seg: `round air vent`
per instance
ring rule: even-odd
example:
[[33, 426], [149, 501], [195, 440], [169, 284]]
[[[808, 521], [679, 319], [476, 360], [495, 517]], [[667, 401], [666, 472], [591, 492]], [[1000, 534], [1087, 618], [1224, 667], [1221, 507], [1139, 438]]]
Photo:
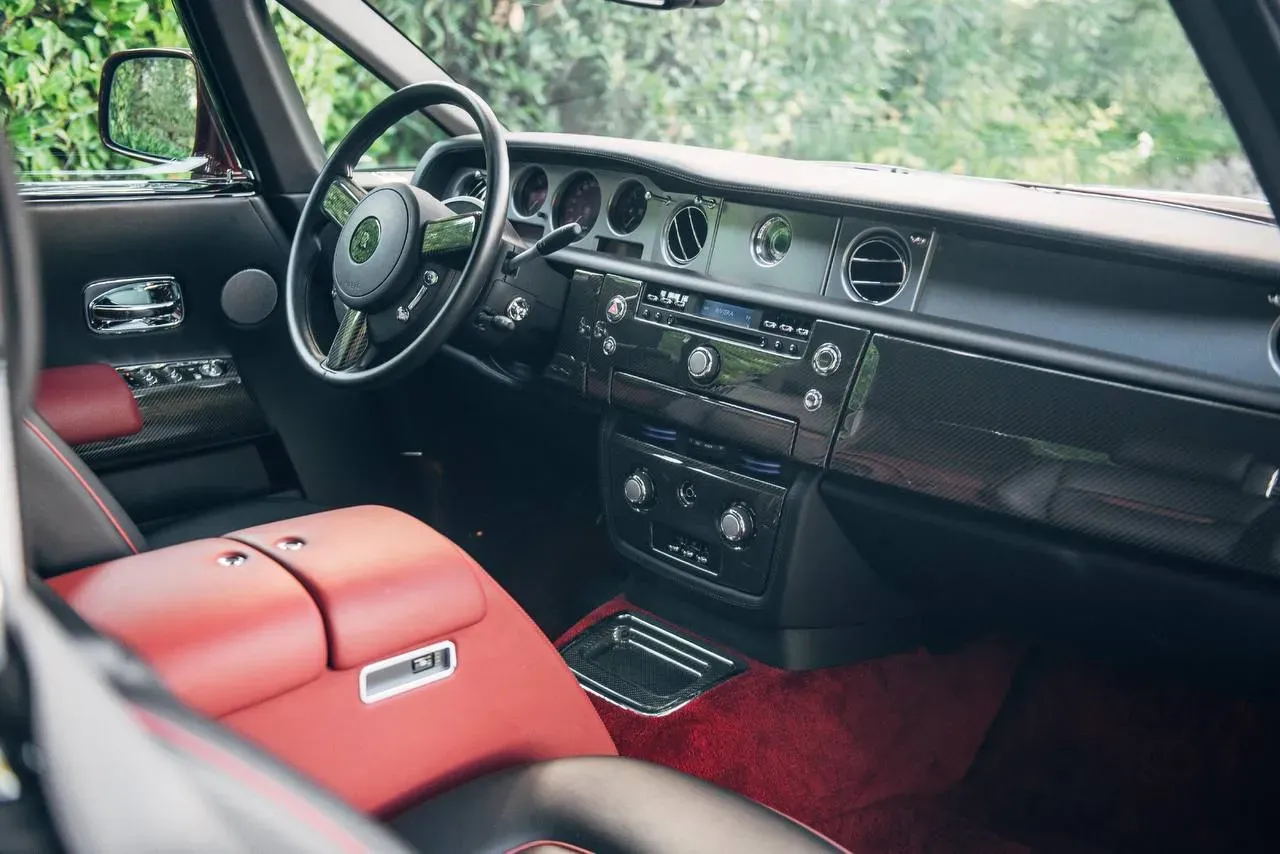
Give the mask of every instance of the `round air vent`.
[[863, 301], [877, 304], [889, 301], [899, 293], [907, 280], [909, 268], [908, 254], [900, 241], [893, 236], [882, 234], [877, 234], [860, 238], [850, 250], [845, 267], [846, 285], [853, 296]]
[[487, 196], [487, 177], [484, 170], [476, 169], [461, 176], [457, 181], [453, 195], [473, 197], [483, 202]]
[[707, 241], [709, 233], [708, 219], [702, 208], [695, 205], [687, 205], [677, 211], [667, 226], [666, 235], [666, 246], [668, 255], [672, 261], [681, 265], [688, 264], [700, 254]]

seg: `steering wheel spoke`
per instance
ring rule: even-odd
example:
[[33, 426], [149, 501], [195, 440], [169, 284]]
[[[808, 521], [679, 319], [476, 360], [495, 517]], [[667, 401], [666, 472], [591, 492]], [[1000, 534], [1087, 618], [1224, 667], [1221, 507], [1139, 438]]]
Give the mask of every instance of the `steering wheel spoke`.
[[322, 365], [326, 369], [334, 371], [344, 371], [360, 365], [368, 352], [370, 344], [368, 321], [364, 312], [348, 308], [342, 319]]
[[468, 213], [427, 223], [423, 229], [422, 252], [424, 258], [438, 259], [470, 252], [480, 221], [480, 214]]
[[338, 177], [333, 180], [326, 190], [323, 202], [324, 213], [336, 224], [340, 227], [344, 226], [359, 203], [368, 193], [348, 177]]

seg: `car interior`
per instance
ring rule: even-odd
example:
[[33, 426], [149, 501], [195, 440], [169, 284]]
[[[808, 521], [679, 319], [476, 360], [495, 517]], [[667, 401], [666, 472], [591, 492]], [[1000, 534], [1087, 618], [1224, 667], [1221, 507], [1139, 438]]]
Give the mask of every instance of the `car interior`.
[[[176, 4], [191, 49], [141, 48], [113, 54], [101, 70], [98, 128], [110, 150], [147, 160], [117, 123], [136, 72], [150, 64], [193, 80], [196, 151], [232, 178], [172, 193], [144, 184], [29, 192], [0, 161], [0, 271], [25, 576], [4, 577], [11, 666], [0, 675], [4, 725], [0, 823], [14, 850], [401, 850], [454, 852], [1067, 852], [1277, 850], [1280, 744], [1280, 442], [1280, 234], [1267, 204], [1145, 198], [904, 169], [861, 167], [610, 136], [509, 130], [481, 94], [448, 79], [372, 7], [307, 0], [283, 3], [394, 88], [326, 152], [260, 0], [185, 0]], [[1265, 189], [1280, 188], [1280, 103], [1264, 82], [1280, 60], [1274, 3], [1173, 3]], [[421, 114], [448, 132], [410, 170], [365, 170], [360, 158], [400, 120]]]

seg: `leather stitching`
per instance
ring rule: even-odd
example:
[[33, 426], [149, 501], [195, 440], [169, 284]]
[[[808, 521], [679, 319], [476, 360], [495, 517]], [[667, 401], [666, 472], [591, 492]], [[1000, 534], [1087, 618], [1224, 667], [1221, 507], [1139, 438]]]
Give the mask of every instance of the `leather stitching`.
[[34, 423], [28, 419], [24, 419], [25, 424], [39, 440], [62, 464], [73, 476], [98, 507], [133, 554], [138, 554], [139, 550], [125, 531], [123, 527], [104, 502], [75, 467]]

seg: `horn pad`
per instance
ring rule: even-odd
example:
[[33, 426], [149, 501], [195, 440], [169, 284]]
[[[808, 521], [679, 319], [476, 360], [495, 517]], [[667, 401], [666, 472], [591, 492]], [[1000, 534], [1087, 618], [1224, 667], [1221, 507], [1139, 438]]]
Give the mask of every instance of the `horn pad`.
[[333, 280], [340, 299], [349, 307], [366, 311], [376, 311], [393, 303], [402, 293], [421, 256], [420, 238], [421, 226], [418, 200], [407, 185], [391, 185], [378, 188], [370, 193], [357, 205], [340, 233], [333, 258]]

